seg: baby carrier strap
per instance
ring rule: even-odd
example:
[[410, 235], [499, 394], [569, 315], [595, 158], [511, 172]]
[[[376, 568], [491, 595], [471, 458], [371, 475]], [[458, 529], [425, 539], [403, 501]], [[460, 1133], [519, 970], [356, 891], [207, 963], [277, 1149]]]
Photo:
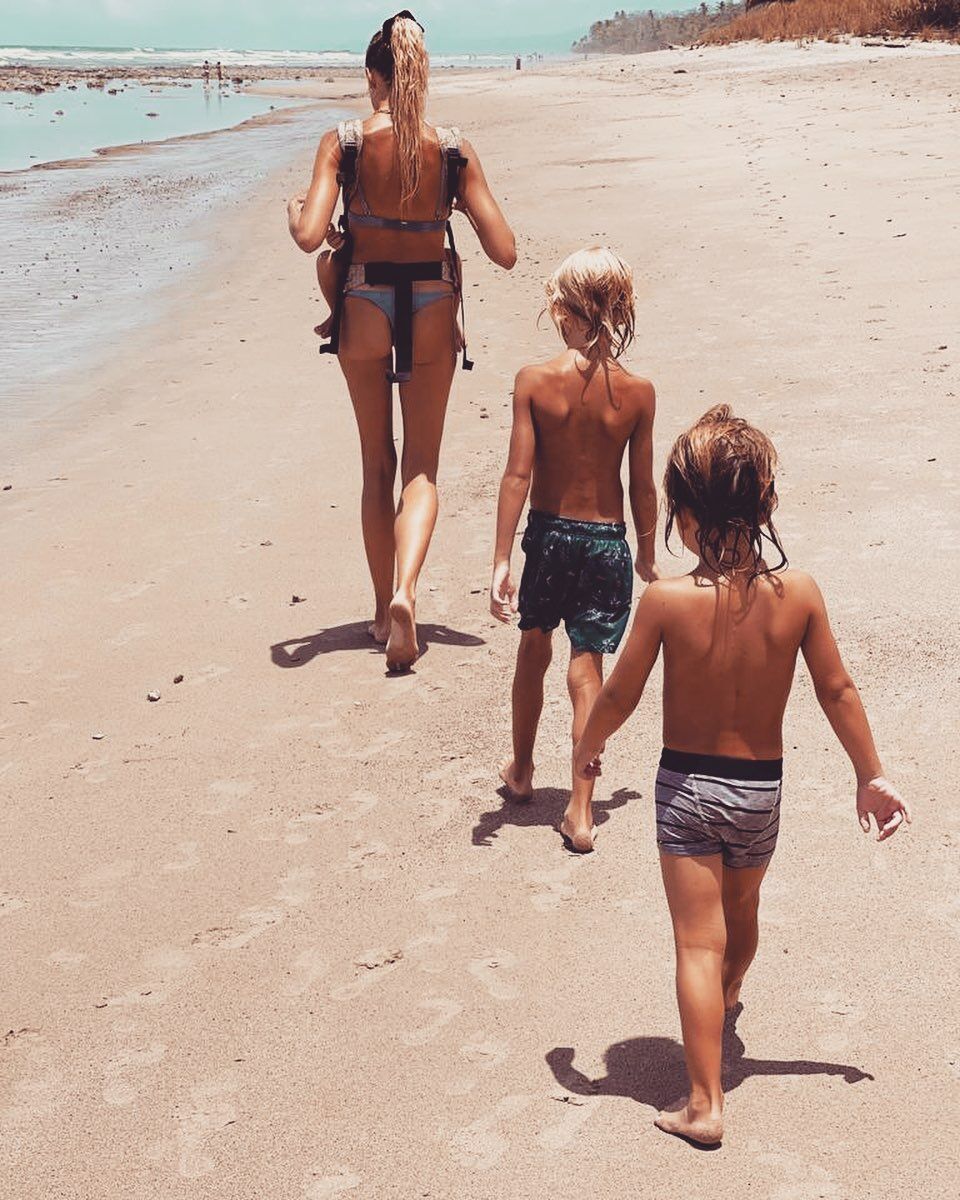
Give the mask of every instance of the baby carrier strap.
[[455, 287], [459, 300], [463, 346], [461, 368], [468, 371], [473, 369], [473, 361], [468, 357], [466, 336], [465, 307], [461, 263], [456, 250], [455, 240], [451, 218], [459, 193], [462, 172], [468, 161], [462, 152], [462, 139], [459, 127], [448, 128], [437, 126], [436, 130], [442, 155], [441, 186], [438, 209], [438, 215], [446, 218], [446, 231], [455, 278]]

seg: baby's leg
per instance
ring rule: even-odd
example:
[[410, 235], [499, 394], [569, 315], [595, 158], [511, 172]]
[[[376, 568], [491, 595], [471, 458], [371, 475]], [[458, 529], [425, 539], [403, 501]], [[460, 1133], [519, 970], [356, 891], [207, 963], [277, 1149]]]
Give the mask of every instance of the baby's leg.
[[499, 774], [509, 791], [518, 798], [529, 799], [532, 794], [532, 779], [534, 770], [533, 753], [543, 702], [543, 681], [552, 656], [552, 634], [536, 628], [522, 631], [518, 652], [512, 691], [512, 723], [513, 757], [501, 765]]
[[321, 292], [331, 311], [329, 316], [316, 328], [316, 332], [323, 337], [330, 336], [333, 312], [339, 288], [340, 269], [334, 257], [334, 251], [327, 250], [320, 253], [317, 258], [316, 265], [318, 281]]
[[723, 867], [722, 900], [726, 931], [726, 947], [722, 970], [722, 980], [725, 1006], [728, 1011], [737, 1004], [744, 976], [755, 955], [758, 941], [758, 909], [760, 888], [766, 869], [766, 865], [759, 867], [733, 868]]
[[[575, 746], [581, 736], [593, 704], [602, 687], [603, 679], [603, 659], [601, 653], [572, 649], [567, 678], [569, 694], [573, 705], [572, 741]], [[573, 773], [571, 796], [561, 824], [561, 832], [577, 852], [587, 852], [593, 849], [592, 797], [595, 781], [582, 779]]]
[[721, 1080], [722, 1039], [724, 1022], [722, 971], [726, 942], [726, 930], [722, 896], [723, 868], [720, 854], [697, 857], [660, 852], [661, 870], [673, 924], [676, 950], [676, 985], [685, 1055], [690, 1081], [690, 1095], [676, 1111], [662, 1112], [655, 1122], [661, 1130], [713, 1145], [721, 1140], [723, 1099]]

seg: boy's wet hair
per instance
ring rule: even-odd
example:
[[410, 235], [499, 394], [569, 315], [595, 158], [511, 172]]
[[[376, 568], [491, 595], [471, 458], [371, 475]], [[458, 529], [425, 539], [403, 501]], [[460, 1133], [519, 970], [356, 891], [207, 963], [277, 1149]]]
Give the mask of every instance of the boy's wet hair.
[[[788, 562], [772, 519], [778, 500], [775, 488], [776, 450], [768, 437], [745, 420], [734, 416], [729, 405], [715, 405], [675, 441], [668, 459], [664, 480], [667, 515], [665, 538], [669, 540], [678, 513], [685, 510], [698, 523], [697, 538], [701, 558], [727, 577], [750, 568], [749, 579], [783, 569]], [[768, 541], [777, 551], [781, 560], [771, 568], [763, 560], [763, 541]]]
[[550, 316], [559, 327], [563, 315], [567, 314], [584, 322], [588, 330], [586, 352], [589, 358], [600, 352], [619, 359], [633, 340], [635, 329], [634, 292], [631, 268], [608, 247], [591, 247], [574, 252], [563, 261], [547, 282], [546, 291]]

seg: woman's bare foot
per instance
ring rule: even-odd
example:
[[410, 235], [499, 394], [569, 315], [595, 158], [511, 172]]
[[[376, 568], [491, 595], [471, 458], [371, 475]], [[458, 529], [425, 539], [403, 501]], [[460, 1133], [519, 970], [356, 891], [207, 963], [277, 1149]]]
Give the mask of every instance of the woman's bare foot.
[[386, 645], [389, 637], [390, 625], [389, 618], [376, 618], [368, 625], [368, 634], [378, 645]]
[[389, 608], [390, 628], [386, 646], [387, 668], [390, 672], [402, 672], [410, 669], [418, 656], [419, 650], [417, 639], [415, 615], [415, 605], [413, 599], [398, 592], [392, 600]]
[[566, 847], [576, 853], [583, 854], [593, 852], [596, 833], [596, 826], [575, 823], [566, 812], [558, 827], [560, 833]]
[[723, 1126], [722, 1112], [712, 1112], [694, 1113], [685, 1097], [676, 1110], [665, 1110], [660, 1112], [654, 1123], [660, 1130], [702, 1146], [717, 1146], [722, 1142]]
[[517, 769], [514, 758], [510, 758], [503, 761], [498, 768], [498, 775], [513, 799], [528, 800], [532, 799], [532, 782], [534, 767], [532, 763], [523, 771]]

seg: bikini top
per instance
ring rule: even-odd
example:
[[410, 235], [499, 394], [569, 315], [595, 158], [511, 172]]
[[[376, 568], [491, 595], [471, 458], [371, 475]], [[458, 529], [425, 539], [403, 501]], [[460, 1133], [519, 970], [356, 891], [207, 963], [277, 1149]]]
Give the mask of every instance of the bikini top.
[[[435, 127], [441, 153], [441, 172], [435, 220], [408, 220], [378, 216], [372, 213], [363, 190], [358, 168], [363, 142], [363, 122], [359, 118], [338, 124], [338, 137], [341, 153], [341, 166], [338, 176], [344, 199], [344, 215], [350, 227], [374, 228], [417, 233], [441, 232], [446, 229], [457, 194], [460, 170], [465, 163], [461, 151], [461, 135], [457, 128]], [[351, 210], [355, 199], [360, 205], [360, 211]]]

